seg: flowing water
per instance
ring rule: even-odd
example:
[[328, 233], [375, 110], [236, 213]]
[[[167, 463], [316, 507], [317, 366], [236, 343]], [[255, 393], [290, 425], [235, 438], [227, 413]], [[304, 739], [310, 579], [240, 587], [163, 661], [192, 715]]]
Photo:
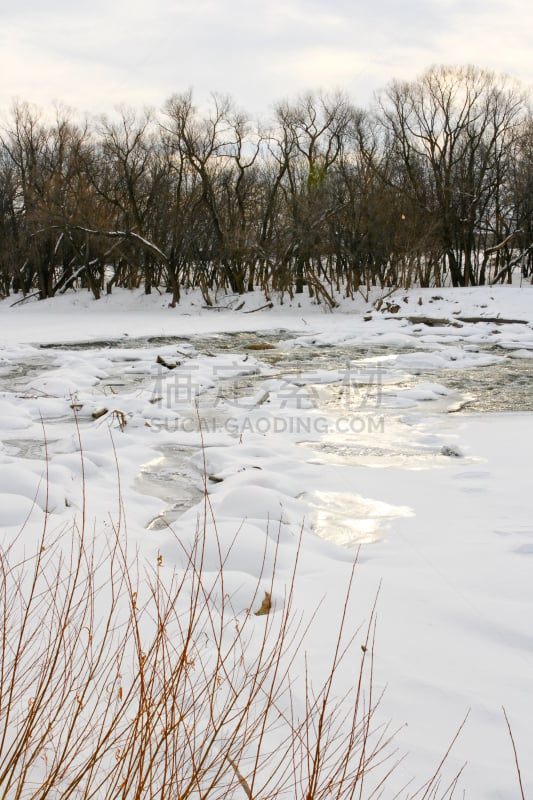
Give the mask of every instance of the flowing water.
[[[269, 374], [222, 380], [202, 395], [202, 408], [206, 414], [215, 415], [217, 401], [236, 394], [249, 395], [266, 379], [287, 380], [313, 394], [313, 406], [335, 421], [346, 411], [346, 377], [355, 378], [359, 393], [358, 400], [379, 402], [377, 410], [387, 416], [387, 436], [370, 436], [364, 429], [352, 435], [326, 435], [319, 441], [301, 442], [315, 453], [302, 455], [307, 460], [316, 457], [318, 462], [371, 467], [395, 466], [419, 468], [440, 453], [433, 436], [413, 438], [410, 434], [408, 412], [393, 403], [402, 393], [425, 383], [442, 385], [450, 391], [440, 401], [413, 403], [421, 415], [438, 413], [442, 424], [445, 414], [500, 412], [533, 411], [533, 359], [511, 358], [497, 346], [479, 350], [495, 360], [490, 365], [448, 369], [415, 369], [395, 364], [398, 352], [389, 347], [363, 347], [352, 344], [321, 346], [311, 340], [293, 342], [290, 332], [279, 330], [263, 334], [239, 333], [200, 337], [155, 337], [41, 346], [41, 352], [22, 363], [4, 365], [0, 374], [0, 390], [20, 392], [36, 378], [58, 366], [57, 351], [78, 351], [107, 355], [117, 373], [102, 379], [102, 388], [120, 394], [147, 387], [154, 378], [145, 373], [125, 372], [131, 361], [123, 354], [114, 360], [113, 351], [140, 350], [155, 359], [158, 348], [173, 347], [178, 355], [234, 353], [244, 358], [248, 353], [269, 366]], [[154, 451], [154, 458], [142, 466], [135, 483], [138, 491], [161, 498], [166, 507], [164, 514], [154, 519], [149, 527], [156, 529], [170, 524], [202, 498], [202, 479], [190, 461], [197, 447], [163, 445]], [[335, 529], [337, 542], [348, 543], [378, 540], [390, 510], [384, 507], [369, 513], [366, 499], [350, 495], [320, 496], [309, 499], [315, 513], [314, 529], [327, 539]], [[24, 458], [43, 456], [43, 442], [29, 440], [4, 442]], [[65, 419], [51, 419], [49, 425], [49, 449], [54, 450], [54, 423]], [[426, 351], [414, 347], [401, 349], [402, 356]]]
[[[320, 346], [312, 343], [290, 347], [290, 332], [278, 331], [263, 333], [227, 333], [204, 337], [177, 337], [161, 336], [138, 338], [131, 337], [106, 341], [40, 345], [43, 350], [58, 350], [77, 351], [143, 348], [149, 349], [172, 345], [179, 351], [181, 346], [191, 346], [196, 353], [212, 354], [233, 352], [241, 354], [252, 352], [258, 359], [272, 366], [274, 376], [282, 377], [328, 370], [342, 372], [357, 367], [362, 382], [367, 371], [370, 383], [377, 379], [370, 363], [380, 366], [380, 380], [393, 381], [401, 388], [407, 388], [424, 381], [439, 383], [464, 396], [464, 402], [470, 411], [482, 412], [493, 411], [533, 411], [533, 358], [511, 358], [506, 351], [494, 345], [479, 349], [482, 353], [502, 358], [489, 366], [448, 369], [426, 369], [397, 372], [390, 360], [398, 351], [386, 346], [362, 347], [351, 344]], [[17, 366], [13, 375], [0, 376], [0, 380], [17, 378], [49, 368], [50, 360], [43, 354], [42, 358], [34, 359], [26, 365]], [[418, 348], [402, 348], [401, 354], [420, 352]], [[239, 381], [244, 390], [247, 386]]]

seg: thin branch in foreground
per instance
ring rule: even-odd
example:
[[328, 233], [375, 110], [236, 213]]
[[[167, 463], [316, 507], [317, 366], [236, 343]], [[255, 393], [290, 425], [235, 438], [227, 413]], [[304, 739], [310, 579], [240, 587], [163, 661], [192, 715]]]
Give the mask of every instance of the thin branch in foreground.
[[511, 726], [505, 707], [502, 706], [503, 713], [504, 715], [512, 745], [517, 772], [519, 784], [521, 795], [522, 800], [525, 800], [525, 795], [523, 787], [521, 773], [517, 751], [515, 742]]

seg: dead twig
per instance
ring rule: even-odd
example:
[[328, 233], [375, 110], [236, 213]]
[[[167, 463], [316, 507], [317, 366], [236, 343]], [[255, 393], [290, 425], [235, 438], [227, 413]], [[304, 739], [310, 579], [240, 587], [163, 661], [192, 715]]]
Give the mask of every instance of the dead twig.
[[522, 800], [525, 800], [525, 795], [522, 780], [517, 750], [511, 726], [508, 716], [505, 709], [502, 705], [502, 708], [509, 734], [513, 750], [519, 785]]

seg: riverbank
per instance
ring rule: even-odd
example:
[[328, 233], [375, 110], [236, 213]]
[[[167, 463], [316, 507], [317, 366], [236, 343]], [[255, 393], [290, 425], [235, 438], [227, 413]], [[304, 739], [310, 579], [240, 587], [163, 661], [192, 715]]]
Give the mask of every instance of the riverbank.
[[184, 294], [180, 305], [169, 308], [169, 296], [155, 291], [147, 297], [141, 290], [114, 290], [113, 294], [96, 301], [88, 291], [73, 292], [45, 301], [29, 300], [20, 304], [20, 297], [11, 297], [0, 301], [0, 320], [3, 344], [65, 342], [116, 339], [124, 337], [207, 335], [218, 332], [274, 330], [280, 328], [303, 332], [308, 329], [354, 336], [360, 334], [365, 338], [386, 333], [418, 333], [412, 329], [420, 325], [420, 332], [434, 334], [442, 328], [450, 327], [449, 336], [463, 339], [475, 331], [481, 336], [492, 332], [502, 324], [498, 320], [514, 320], [512, 332], [517, 339], [533, 337], [533, 287], [528, 282], [522, 285], [482, 287], [398, 290], [390, 293], [374, 288], [368, 296], [360, 292], [352, 299], [337, 297], [338, 307], [332, 310], [324, 303], [318, 304], [305, 294], [291, 298], [273, 295], [267, 302], [263, 293], [255, 292], [240, 296], [223, 295], [213, 298], [214, 306], [207, 307], [199, 292]]
[[[198, 526], [206, 523], [205, 574], [214, 576], [223, 554], [226, 592], [234, 609], [246, 609], [258, 587], [271, 591], [273, 615], [281, 609], [301, 537], [294, 605], [308, 620], [319, 605], [306, 645], [307, 663], [297, 662], [294, 703], [300, 703], [303, 669], [318, 680], [328, 667], [352, 562], [358, 559], [349, 620], [357, 651], [377, 593], [378, 622], [374, 658], [374, 698], [385, 692], [374, 721], [397, 730], [389, 766], [405, 754], [389, 781], [384, 797], [391, 798], [409, 783], [413, 790], [433, 773], [467, 712], [470, 716], [443, 770], [443, 789], [467, 761], [456, 795], [500, 799], [518, 794], [514, 758], [501, 706], [507, 709], [520, 755], [526, 795], [533, 790], [533, 775], [524, 757], [533, 747], [531, 720], [533, 500], [530, 489], [533, 413], [470, 413], [462, 382], [446, 386], [446, 375], [497, 370], [497, 382], [506, 382], [501, 365], [530, 362], [533, 355], [533, 292], [531, 287], [498, 286], [456, 290], [417, 290], [348, 302], [331, 312], [305, 298], [264, 308], [264, 295], [219, 299], [235, 308], [207, 309], [195, 294], [173, 310], [162, 296], [119, 292], [98, 302], [79, 294], [11, 307], [11, 298], [0, 303], [0, 526], [4, 544], [17, 540], [23, 549], [37, 539], [44, 522], [56, 532], [86, 511], [93, 536], [102, 543], [123, 508], [129, 546], [146, 564], [181, 570], [183, 548], [192, 547]], [[338, 690], [342, 693], [357, 672], [353, 660], [340, 670]], [[490, 387], [490, 372], [483, 372], [484, 386]], [[210, 502], [206, 521], [205, 486]]]

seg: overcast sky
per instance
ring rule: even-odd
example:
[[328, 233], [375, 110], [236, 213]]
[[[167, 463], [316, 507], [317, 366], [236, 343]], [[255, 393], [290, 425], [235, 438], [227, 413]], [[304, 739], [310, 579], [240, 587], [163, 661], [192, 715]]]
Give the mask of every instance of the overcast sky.
[[171, 94], [193, 88], [196, 101], [202, 104], [212, 90], [232, 95], [239, 105], [254, 115], [267, 115], [274, 102], [310, 89], [344, 89], [356, 104], [367, 105], [373, 93], [394, 78], [412, 79], [432, 64], [472, 64], [513, 75], [530, 88], [533, 83], [533, 10], [529, 0], [395, 0], [299, 0], [101, 0], [0, 0], [0, 111], [5, 112], [14, 99], [26, 100], [45, 108], [58, 100], [82, 112], [110, 112], [118, 104], [159, 108]]

